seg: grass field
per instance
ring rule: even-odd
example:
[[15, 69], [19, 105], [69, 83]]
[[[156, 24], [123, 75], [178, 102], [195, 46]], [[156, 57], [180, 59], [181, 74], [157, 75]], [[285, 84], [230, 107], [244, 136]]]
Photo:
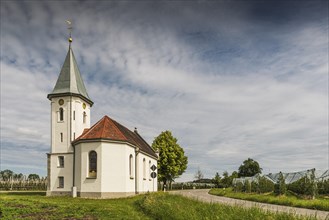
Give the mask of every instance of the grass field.
[[329, 211], [329, 198], [321, 197], [318, 198], [313, 200], [303, 199], [296, 196], [292, 194], [287, 193], [289, 194], [286, 196], [276, 196], [271, 193], [266, 194], [246, 193], [236, 192], [232, 191], [232, 188], [229, 188], [225, 189], [211, 189], [209, 193], [209, 194], [228, 197], [233, 198], [247, 200], [251, 201], [267, 203], [281, 205], [306, 208], [318, 210]]
[[86, 199], [66, 197], [46, 197], [44, 192], [22, 192], [18, 193], [0, 193], [0, 219], [189, 219], [260, 219], [316, 219], [314, 218], [304, 218], [296, 216], [292, 214], [266, 212], [257, 208], [248, 209], [240, 207], [235, 207], [217, 204], [212, 204], [204, 203], [177, 195], [172, 195], [160, 192], [122, 199]]

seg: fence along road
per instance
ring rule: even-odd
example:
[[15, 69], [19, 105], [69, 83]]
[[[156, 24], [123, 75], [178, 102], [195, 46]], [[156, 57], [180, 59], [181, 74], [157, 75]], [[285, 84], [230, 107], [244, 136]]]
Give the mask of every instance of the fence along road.
[[329, 212], [324, 211], [320, 211], [308, 209], [285, 206], [270, 204], [255, 202], [243, 200], [235, 199], [219, 196], [212, 195], [208, 194], [209, 189], [196, 189], [194, 190], [189, 190], [171, 191], [168, 193], [183, 195], [183, 196], [196, 199], [200, 201], [212, 203], [221, 203], [231, 205], [237, 205], [249, 208], [254, 207], [258, 207], [268, 211], [275, 212], [281, 212], [292, 213], [298, 215], [311, 216], [315, 216], [319, 219], [329, 219]]

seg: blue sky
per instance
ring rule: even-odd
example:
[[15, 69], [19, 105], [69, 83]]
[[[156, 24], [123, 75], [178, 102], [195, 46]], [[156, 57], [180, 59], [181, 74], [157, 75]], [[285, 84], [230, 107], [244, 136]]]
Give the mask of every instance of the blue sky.
[[1, 169], [10, 169], [16, 172], [46, 174], [46, 154], [50, 148], [50, 102], [46, 97], [53, 89], [68, 49], [66, 19], [72, 20], [74, 28], [72, 46], [89, 95], [94, 102], [91, 119], [93, 125], [103, 116], [108, 115], [129, 128], [137, 127], [141, 135], [151, 144], [154, 138], [164, 130], [171, 130], [189, 159], [188, 169], [180, 180], [192, 180], [198, 168], [210, 179], [216, 172], [233, 171], [248, 157], [258, 160], [264, 173], [281, 171], [286, 172], [298, 171], [311, 168], [328, 169], [328, 2], [324, 1], [110, 1], [3, 1], [1, 3]]

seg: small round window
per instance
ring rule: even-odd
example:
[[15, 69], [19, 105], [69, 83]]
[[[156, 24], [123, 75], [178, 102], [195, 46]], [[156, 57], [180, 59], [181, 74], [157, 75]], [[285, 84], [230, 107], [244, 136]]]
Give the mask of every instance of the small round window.
[[84, 102], [82, 105], [83, 109], [87, 108], [86, 107], [86, 104]]
[[58, 103], [60, 104], [58, 105], [63, 105], [64, 104], [64, 100], [62, 99], [60, 99]]

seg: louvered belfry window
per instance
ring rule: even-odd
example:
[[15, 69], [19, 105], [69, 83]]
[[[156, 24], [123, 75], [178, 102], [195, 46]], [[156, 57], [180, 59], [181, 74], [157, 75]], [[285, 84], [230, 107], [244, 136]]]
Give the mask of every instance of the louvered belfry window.
[[83, 112], [83, 123], [87, 123], [86, 122], [87, 115], [86, 112]]
[[64, 112], [63, 108], [60, 108], [59, 111], [59, 121], [64, 121]]

